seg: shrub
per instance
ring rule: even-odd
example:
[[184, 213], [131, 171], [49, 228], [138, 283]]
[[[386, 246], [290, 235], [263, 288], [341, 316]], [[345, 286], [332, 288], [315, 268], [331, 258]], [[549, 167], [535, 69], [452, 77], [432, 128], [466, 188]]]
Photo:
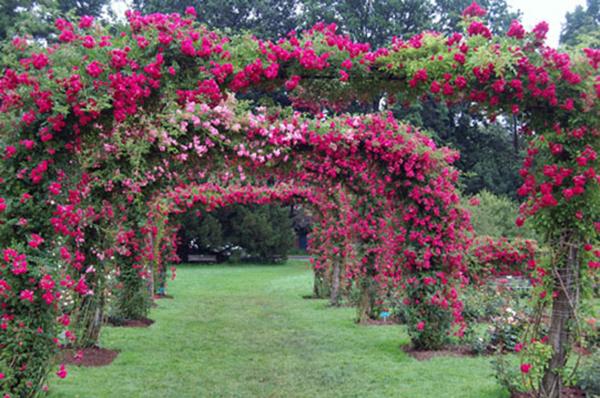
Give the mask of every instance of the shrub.
[[577, 372], [577, 384], [581, 389], [585, 391], [588, 397], [596, 397], [600, 396], [600, 350], [597, 350], [594, 354], [587, 358], [580, 366]]
[[496, 195], [488, 191], [484, 190], [471, 198], [470, 203], [468, 207], [472, 214], [472, 221], [473, 227], [477, 236], [507, 237], [510, 238], [521, 236], [528, 238], [535, 238], [534, 234], [526, 225], [520, 228], [516, 226], [515, 221], [519, 213], [518, 203], [505, 196]]
[[284, 207], [270, 205], [268, 206], [239, 206], [232, 221], [232, 234], [231, 239], [235, 244], [244, 248], [250, 258], [268, 262], [275, 262], [287, 259], [288, 250], [292, 247], [294, 234], [288, 212]]

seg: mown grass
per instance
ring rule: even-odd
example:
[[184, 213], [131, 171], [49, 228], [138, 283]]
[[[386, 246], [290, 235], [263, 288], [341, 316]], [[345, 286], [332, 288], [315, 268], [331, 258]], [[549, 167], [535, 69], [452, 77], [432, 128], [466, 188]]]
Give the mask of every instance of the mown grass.
[[311, 292], [312, 274], [306, 261], [290, 261], [284, 266], [180, 266], [176, 280], [170, 283], [169, 292], [175, 300], [160, 300], [150, 316], [157, 322], [147, 329], [105, 327], [101, 337], [102, 346], [120, 351], [119, 357], [109, 366], [101, 368], [69, 367], [69, 376], [66, 380], [50, 379], [50, 397], [408, 397], [450, 397], [497, 398], [509, 396], [494, 379], [488, 358], [436, 358], [423, 362], [415, 361], [399, 348], [409, 340], [403, 326], [361, 326], [353, 322], [355, 311], [351, 308], [329, 308], [324, 300], [306, 300], [301, 297]]

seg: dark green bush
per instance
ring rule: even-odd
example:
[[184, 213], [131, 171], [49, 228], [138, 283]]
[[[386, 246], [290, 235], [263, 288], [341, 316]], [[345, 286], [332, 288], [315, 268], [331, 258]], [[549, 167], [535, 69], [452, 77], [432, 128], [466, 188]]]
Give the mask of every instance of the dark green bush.
[[580, 366], [577, 372], [577, 385], [586, 392], [588, 397], [600, 397], [600, 350], [597, 351], [587, 358], [584, 361]]

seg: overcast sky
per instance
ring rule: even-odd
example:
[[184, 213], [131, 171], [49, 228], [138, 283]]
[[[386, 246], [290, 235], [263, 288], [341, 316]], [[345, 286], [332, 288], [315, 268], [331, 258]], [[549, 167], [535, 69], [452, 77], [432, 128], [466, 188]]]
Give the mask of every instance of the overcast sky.
[[507, 0], [507, 3], [514, 9], [520, 9], [523, 15], [522, 18], [523, 24], [528, 31], [535, 26], [538, 22], [543, 21], [548, 22], [550, 27], [548, 35], [548, 42], [551, 46], [556, 47], [560, 36], [561, 26], [565, 21], [564, 17], [566, 12], [574, 10], [577, 5], [585, 6], [586, 0]]
[[[514, 9], [519, 9], [523, 12], [522, 20], [525, 27], [530, 30], [539, 22], [544, 21], [548, 22], [550, 27], [548, 35], [548, 42], [551, 46], [556, 47], [560, 36], [561, 26], [564, 22], [564, 17], [567, 11], [573, 11], [577, 5], [585, 5], [586, 0], [507, 0], [507, 3]], [[113, 8], [121, 17], [127, 8], [125, 0], [113, 0]]]

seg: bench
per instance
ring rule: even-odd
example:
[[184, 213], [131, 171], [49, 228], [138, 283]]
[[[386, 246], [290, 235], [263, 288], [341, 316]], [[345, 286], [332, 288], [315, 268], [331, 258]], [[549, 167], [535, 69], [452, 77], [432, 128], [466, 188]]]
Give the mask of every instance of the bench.
[[216, 255], [212, 255], [200, 254], [199, 255], [195, 254], [189, 254], [187, 257], [187, 261], [190, 262], [211, 263], [216, 263], [217, 261], [217, 257]]

